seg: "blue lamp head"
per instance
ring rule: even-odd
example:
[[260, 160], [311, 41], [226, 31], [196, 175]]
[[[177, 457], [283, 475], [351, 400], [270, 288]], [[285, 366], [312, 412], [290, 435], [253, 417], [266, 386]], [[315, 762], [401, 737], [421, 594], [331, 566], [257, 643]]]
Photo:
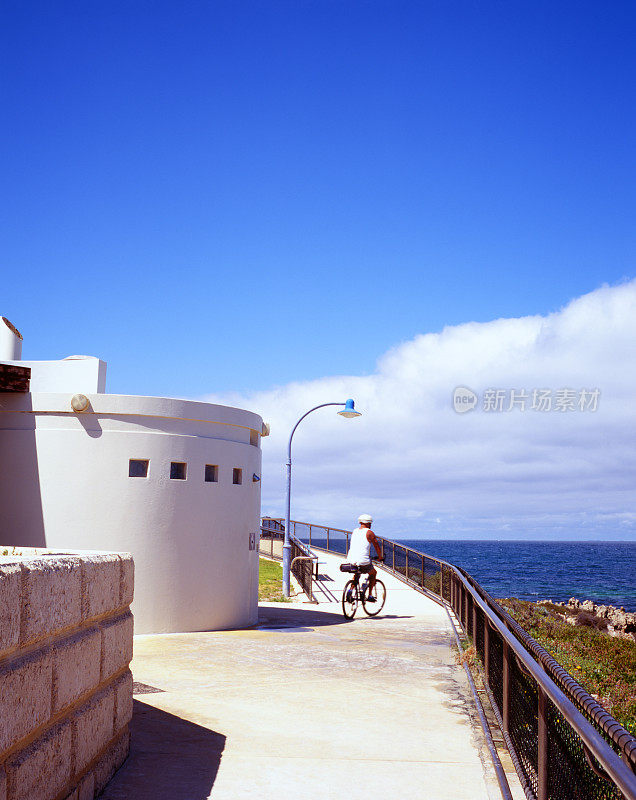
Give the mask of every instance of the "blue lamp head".
[[346, 418], [352, 418], [356, 417], [361, 416], [361, 413], [355, 410], [354, 403], [354, 399], [349, 399], [344, 403], [345, 407], [343, 410], [336, 412], [340, 415]]

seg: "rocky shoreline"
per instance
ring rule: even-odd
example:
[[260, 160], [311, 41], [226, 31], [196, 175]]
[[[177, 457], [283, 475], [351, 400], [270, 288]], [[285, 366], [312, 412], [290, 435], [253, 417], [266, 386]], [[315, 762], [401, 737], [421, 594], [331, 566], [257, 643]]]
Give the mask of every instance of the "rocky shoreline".
[[550, 600], [544, 600], [538, 601], [537, 605], [550, 605], [563, 611], [565, 621], [572, 625], [594, 627], [612, 636], [628, 639], [636, 643], [636, 612], [626, 612], [623, 606], [619, 608], [609, 605], [598, 605], [590, 600], [581, 600], [571, 597], [567, 603], [554, 602]]

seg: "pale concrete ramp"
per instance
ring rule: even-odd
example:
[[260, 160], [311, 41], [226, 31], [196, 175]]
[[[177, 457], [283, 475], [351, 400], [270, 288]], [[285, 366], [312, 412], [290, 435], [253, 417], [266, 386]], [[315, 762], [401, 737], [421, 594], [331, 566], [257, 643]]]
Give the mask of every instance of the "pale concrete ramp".
[[[344, 619], [338, 603], [262, 605], [259, 628], [239, 631], [136, 636], [133, 672], [135, 680], [160, 691], [136, 695], [131, 756], [104, 793], [105, 800], [203, 800], [209, 797], [218, 800], [281, 800], [354, 800], [372, 798], [411, 800], [492, 800], [500, 796], [463, 670], [456, 664], [451, 628], [443, 608], [383, 572], [388, 591], [387, 606], [377, 618], [367, 618], [361, 608], [353, 622]], [[348, 575], [338, 572], [339, 558], [320, 554], [320, 571], [328, 594], [338, 597]]]

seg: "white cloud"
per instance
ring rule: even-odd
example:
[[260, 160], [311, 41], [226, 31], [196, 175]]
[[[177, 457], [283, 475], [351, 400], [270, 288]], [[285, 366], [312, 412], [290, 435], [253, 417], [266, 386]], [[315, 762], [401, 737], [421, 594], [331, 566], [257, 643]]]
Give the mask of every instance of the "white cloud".
[[[419, 336], [390, 350], [379, 359], [375, 373], [367, 376], [336, 376], [287, 385], [246, 396], [208, 395], [205, 400], [239, 405], [255, 411], [271, 424], [272, 437], [263, 440], [263, 513], [283, 515], [285, 450], [290, 429], [301, 414], [318, 403], [354, 398], [364, 417], [346, 421], [329, 408], [319, 410], [303, 421], [294, 438], [293, 517], [349, 528], [360, 512], [373, 513], [378, 531], [392, 537], [465, 537], [636, 538], [635, 478], [636, 474], [636, 432], [634, 406], [636, 395], [636, 280], [613, 287], [602, 287], [550, 315], [462, 324]], [[548, 412], [485, 412], [481, 405], [486, 389], [601, 389], [598, 411]], [[458, 415], [452, 408], [452, 392], [461, 385], [479, 394], [477, 410]]]

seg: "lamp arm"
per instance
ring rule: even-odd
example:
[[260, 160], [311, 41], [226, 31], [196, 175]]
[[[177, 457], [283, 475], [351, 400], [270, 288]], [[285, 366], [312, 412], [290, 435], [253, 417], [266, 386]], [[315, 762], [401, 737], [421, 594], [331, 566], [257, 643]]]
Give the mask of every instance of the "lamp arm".
[[291, 454], [292, 440], [295, 432], [300, 423], [307, 416], [314, 411], [323, 407], [332, 406], [337, 406], [346, 405], [346, 403], [341, 403], [332, 402], [328, 403], [324, 403], [314, 407], [301, 416], [296, 423], [292, 430], [289, 438], [288, 447], [288, 464], [291, 464]]

